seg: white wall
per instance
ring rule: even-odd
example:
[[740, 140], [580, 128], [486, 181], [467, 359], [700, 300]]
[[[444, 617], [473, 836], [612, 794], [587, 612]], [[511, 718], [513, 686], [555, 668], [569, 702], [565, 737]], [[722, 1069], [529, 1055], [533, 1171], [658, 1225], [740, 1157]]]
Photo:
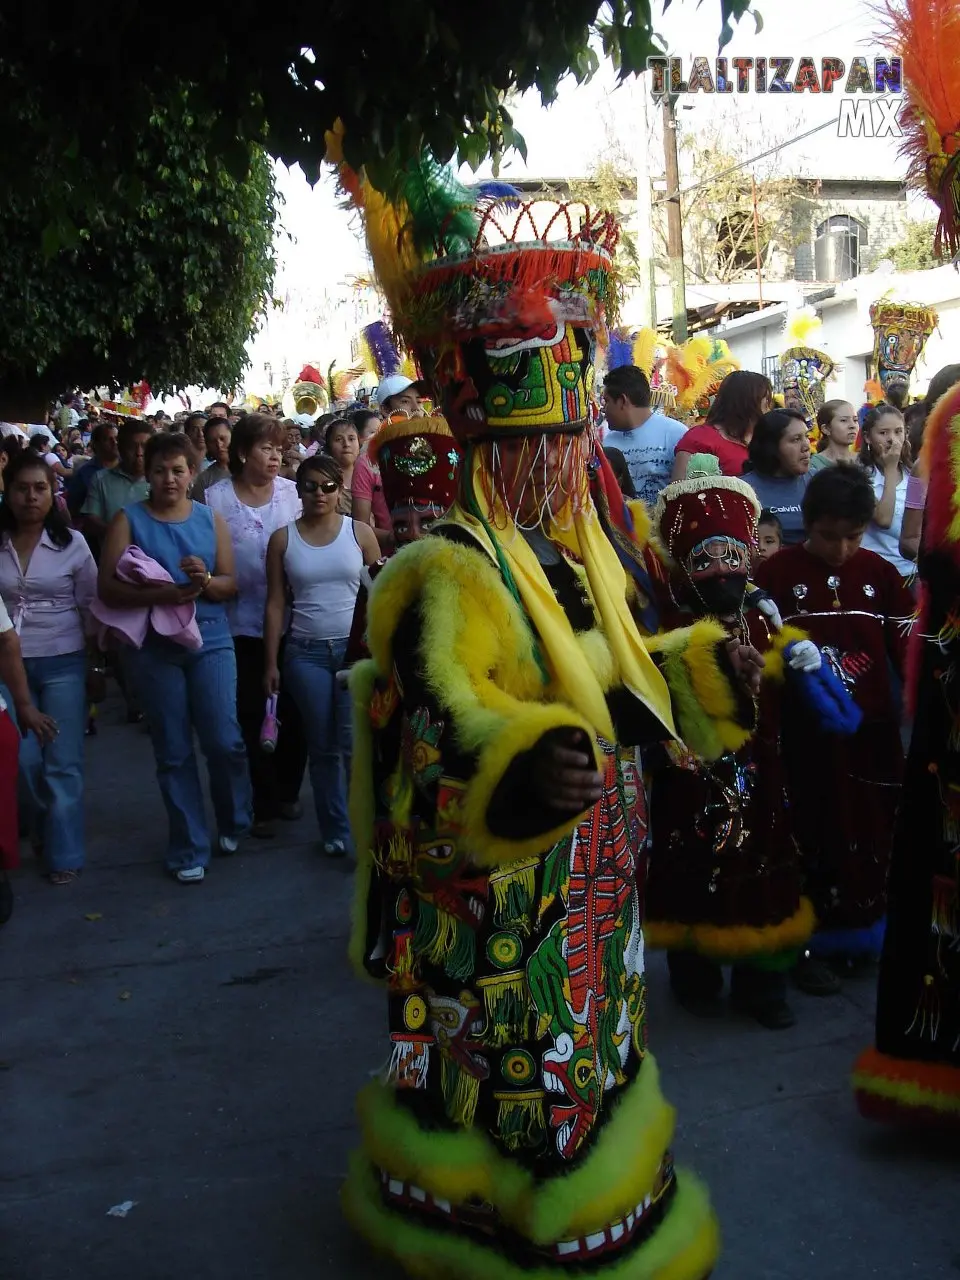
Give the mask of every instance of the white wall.
[[[872, 355], [874, 337], [869, 317], [869, 306], [883, 296], [935, 307], [940, 316], [938, 329], [931, 335], [911, 378], [911, 393], [923, 394], [932, 375], [945, 364], [960, 363], [960, 275], [950, 266], [929, 271], [897, 274], [886, 271], [861, 276], [838, 287], [836, 294], [816, 307], [823, 326], [809, 339], [811, 345], [824, 351], [840, 364], [839, 370], [825, 385], [826, 398], [845, 398], [858, 406], [863, 400], [867, 371]], [[778, 354], [792, 344], [784, 329], [783, 314], [760, 314], [733, 321], [710, 331], [710, 335], [723, 338], [743, 368], [761, 371], [763, 356]]]

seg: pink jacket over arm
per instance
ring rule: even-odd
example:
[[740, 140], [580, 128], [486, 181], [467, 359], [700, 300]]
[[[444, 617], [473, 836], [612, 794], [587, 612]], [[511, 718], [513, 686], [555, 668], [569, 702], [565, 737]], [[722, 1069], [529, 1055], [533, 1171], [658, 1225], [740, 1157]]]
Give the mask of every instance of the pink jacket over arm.
[[[105, 604], [99, 597], [92, 603], [91, 613], [96, 625], [95, 631], [101, 648], [106, 648], [111, 640], [141, 648], [151, 627], [159, 635], [192, 650], [202, 648], [202, 638], [196, 620], [195, 604], [118, 608]], [[156, 585], [175, 581], [164, 568], [135, 545], [131, 545], [124, 552], [117, 564], [116, 576], [123, 582]]]

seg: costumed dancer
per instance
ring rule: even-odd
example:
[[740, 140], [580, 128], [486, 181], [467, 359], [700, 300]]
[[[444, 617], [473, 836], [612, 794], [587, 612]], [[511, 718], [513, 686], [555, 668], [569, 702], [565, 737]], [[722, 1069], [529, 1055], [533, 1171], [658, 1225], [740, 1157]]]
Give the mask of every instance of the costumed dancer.
[[898, 694], [889, 672], [901, 669], [905, 635], [913, 612], [913, 600], [894, 566], [860, 545], [876, 506], [872, 483], [859, 466], [836, 466], [819, 471], [810, 481], [802, 501], [806, 540], [766, 560], [757, 570], [756, 583], [774, 598], [785, 621], [804, 628], [862, 711], [862, 723], [853, 737], [827, 732], [787, 688], [784, 699], [782, 741], [794, 830], [801, 850], [806, 892], [812, 901], [819, 926], [796, 973], [798, 985], [811, 994], [832, 994], [840, 988], [834, 974], [814, 957], [831, 957], [846, 963], [879, 955], [883, 937], [885, 888], [903, 765]]
[[[400, 548], [425, 536], [450, 508], [457, 496], [462, 458], [457, 443], [444, 419], [438, 416], [411, 418], [401, 411], [382, 424], [368, 447], [371, 462], [378, 467], [386, 503], [392, 520], [396, 546]], [[365, 641], [369, 590], [381, 564], [363, 572], [345, 662], [347, 668], [368, 655]]]
[[358, 850], [357, 909], [351, 947], [355, 964], [386, 984], [391, 1050], [388, 1070], [360, 1094], [362, 1149], [354, 1158], [344, 1193], [345, 1210], [357, 1229], [414, 1275], [510, 1280], [572, 1272], [629, 1280], [699, 1280], [713, 1269], [718, 1236], [705, 1194], [692, 1177], [675, 1171], [669, 1150], [674, 1121], [646, 1043], [645, 992], [635, 858], [646, 824], [633, 747], [680, 735], [694, 751], [735, 749], [750, 735], [757, 654], [728, 644], [725, 631], [710, 621], [659, 640], [655, 661], [630, 614], [628, 578], [590, 500], [593, 355], [609, 295], [615, 222], [578, 206], [546, 210], [543, 224], [564, 225], [564, 239], [517, 243], [518, 228], [530, 230], [537, 208], [522, 207], [494, 249], [486, 247], [487, 215], [479, 218], [454, 179], [425, 157], [409, 167], [397, 206], [340, 168], [341, 182], [365, 208], [368, 243], [395, 322], [442, 401], [447, 421], [465, 450], [460, 499], [439, 528], [391, 559], [369, 595], [368, 642], [373, 659], [353, 671], [358, 738], [352, 800]]
[[751, 644], [766, 657], [757, 731], [749, 743], [706, 764], [677, 743], [667, 744], [659, 760], [651, 753], [646, 762], [652, 773], [650, 863], [645, 892], [644, 935], [649, 946], [667, 949], [672, 989], [680, 1002], [694, 1013], [713, 1013], [723, 986], [722, 964], [732, 963], [731, 992], [734, 1003], [771, 1030], [789, 1027], [796, 1021], [786, 1000], [787, 976], [815, 925], [810, 901], [802, 897], [799, 853], [789, 827], [779, 746], [779, 685], [792, 668], [796, 679], [819, 672], [821, 661], [815, 646], [797, 628], [782, 628], [747, 593], [749, 575], [757, 552], [757, 523], [761, 508], [752, 490], [742, 479], [720, 476], [716, 457], [696, 454], [685, 478], [662, 491], [653, 520], [670, 562], [669, 599], [660, 610], [665, 624], [677, 626], [707, 615], [719, 618], [732, 637]]
[[862, 1054], [855, 1067], [854, 1084], [861, 1113], [872, 1118], [943, 1124], [960, 1122], [960, 495], [960, 386], [944, 394], [927, 420], [921, 469], [930, 478], [920, 555], [921, 611], [911, 638], [911, 678], [915, 717], [893, 847], [888, 896], [887, 925], [879, 976], [875, 1047]]
[[780, 356], [781, 380], [785, 408], [793, 408], [803, 413], [811, 432], [811, 441], [815, 443], [819, 433], [816, 423], [818, 411], [825, 402], [824, 384], [837, 370], [838, 366], [826, 353], [811, 346], [808, 340], [822, 327], [822, 322], [811, 307], [802, 307], [786, 321], [785, 332], [791, 344]]

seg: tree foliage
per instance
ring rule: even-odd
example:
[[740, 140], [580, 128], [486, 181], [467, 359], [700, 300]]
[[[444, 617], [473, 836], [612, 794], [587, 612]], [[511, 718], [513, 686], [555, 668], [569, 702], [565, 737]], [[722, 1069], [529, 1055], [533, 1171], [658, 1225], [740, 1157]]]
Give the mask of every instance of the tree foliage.
[[927, 221], [911, 221], [903, 238], [884, 252], [881, 258], [889, 259], [898, 271], [913, 271], [929, 269], [942, 265], [933, 250], [936, 228], [935, 220]]
[[[503, 100], [510, 92], [536, 89], [549, 104], [566, 76], [583, 83], [598, 67], [593, 37], [625, 76], [645, 69], [647, 55], [658, 53], [650, 0], [487, 0], [482, 4], [453, 4], [448, 0], [374, 0], [305, 5], [299, 0], [275, 0], [268, 6], [245, 0], [230, 3], [138, 5], [125, 0], [100, 0], [72, 9], [69, 23], [52, 23], [44, 6], [2, 6], [0, 27], [0, 137], [12, 97], [26, 86], [52, 84], [45, 105], [52, 141], [68, 170], [77, 156], [99, 156], [106, 172], [123, 173], [129, 166], [151, 111], [151, 98], [174, 78], [188, 85], [192, 110], [215, 117], [210, 149], [242, 179], [250, 143], [265, 143], [274, 156], [315, 176], [325, 151], [324, 134], [339, 117], [345, 125], [347, 158], [356, 166], [363, 163], [375, 184], [385, 189], [400, 167], [426, 143], [442, 163], [456, 157], [475, 166], [488, 155], [522, 143]], [[746, 11], [750, 0], [709, 0], [721, 38], [730, 38], [731, 23]], [[93, 69], [116, 70], [117, 78], [90, 92]], [[712, 33], [704, 22], [705, 44]]]
[[75, 385], [124, 384], [143, 376], [156, 388], [195, 383], [227, 388], [238, 383], [246, 360], [244, 349], [269, 298], [275, 270], [273, 239], [277, 197], [270, 160], [262, 147], [247, 147], [247, 177], [242, 183], [209, 150], [210, 118], [197, 117], [180, 90], [155, 99], [131, 165], [121, 174], [105, 173], [94, 158], [78, 155], [69, 166], [62, 165], [46, 129], [44, 101], [37, 91], [20, 97], [16, 103], [19, 143], [31, 143], [32, 161], [19, 182], [6, 182], [0, 191], [0, 384], [5, 389], [39, 383], [52, 391]]
[[[713, 130], [681, 137], [681, 186], [688, 189], [681, 198], [685, 268], [689, 279], [700, 283], [733, 281], [756, 273], [757, 242], [764, 275], [776, 269], [771, 259], [775, 250], [792, 251], [797, 240], [796, 213], [805, 191], [801, 181], [782, 172], [774, 160], [756, 180], [757, 223], [755, 228], [753, 185], [745, 135], [718, 123]], [[665, 217], [656, 218], [658, 264], [667, 269]], [[749, 145], [753, 152], [768, 150], [773, 143], [752, 133]]]

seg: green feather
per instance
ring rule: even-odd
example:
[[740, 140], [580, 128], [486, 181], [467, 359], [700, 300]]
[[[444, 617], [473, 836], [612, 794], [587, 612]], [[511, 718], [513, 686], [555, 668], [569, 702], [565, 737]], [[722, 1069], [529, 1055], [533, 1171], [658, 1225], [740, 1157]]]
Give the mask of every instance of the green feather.
[[471, 193], [446, 166], [440, 165], [428, 151], [424, 150], [418, 159], [408, 165], [404, 175], [401, 194], [410, 212], [407, 230], [414, 248], [424, 258], [442, 253], [446, 256], [467, 253], [472, 249], [479, 231], [479, 225]]

